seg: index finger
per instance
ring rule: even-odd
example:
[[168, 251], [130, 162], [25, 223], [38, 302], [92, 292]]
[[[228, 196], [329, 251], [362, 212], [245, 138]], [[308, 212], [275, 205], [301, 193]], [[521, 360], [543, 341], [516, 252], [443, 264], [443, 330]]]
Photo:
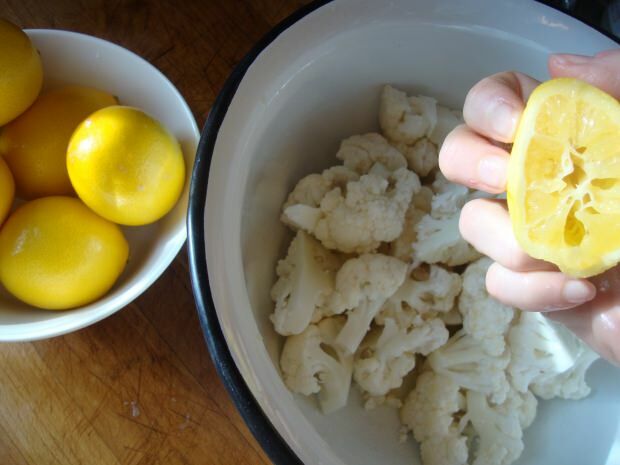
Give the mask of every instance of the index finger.
[[463, 115], [467, 125], [479, 134], [487, 138], [501, 142], [508, 143], [513, 141], [518, 122], [529, 96], [539, 82], [527, 75], [517, 72], [502, 72], [486, 78], [477, 83], [469, 92], [466, 98], [463, 111]]

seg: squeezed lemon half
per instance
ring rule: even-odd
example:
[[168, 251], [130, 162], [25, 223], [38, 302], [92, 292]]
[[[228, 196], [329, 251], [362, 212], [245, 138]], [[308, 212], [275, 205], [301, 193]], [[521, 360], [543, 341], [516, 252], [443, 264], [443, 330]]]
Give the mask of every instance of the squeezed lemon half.
[[530, 96], [518, 127], [509, 162], [507, 196], [513, 230], [520, 245], [529, 255], [556, 264], [562, 272], [575, 277], [588, 277], [601, 273], [620, 262], [620, 105], [616, 99], [597, 88], [576, 79], [560, 78], [542, 83]]

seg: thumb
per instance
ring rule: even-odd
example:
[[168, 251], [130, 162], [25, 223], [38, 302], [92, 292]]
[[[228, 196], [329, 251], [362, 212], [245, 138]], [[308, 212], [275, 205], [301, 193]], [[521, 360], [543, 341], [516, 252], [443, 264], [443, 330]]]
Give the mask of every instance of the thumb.
[[620, 100], [620, 50], [609, 50], [601, 52], [594, 56], [589, 56], [566, 54], [555, 54], [550, 56], [548, 64], [549, 71], [552, 78], [563, 77], [570, 77], [579, 79], [597, 87]]

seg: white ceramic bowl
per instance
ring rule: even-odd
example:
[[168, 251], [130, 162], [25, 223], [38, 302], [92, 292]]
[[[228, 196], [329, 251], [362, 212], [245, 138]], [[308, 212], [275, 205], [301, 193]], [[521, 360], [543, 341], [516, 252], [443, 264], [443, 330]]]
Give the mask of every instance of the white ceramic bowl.
[[26, 30], [41, 55], [44, 71], [44, 89], [64, 84], [79, 84], [99, 88], [119, 97], [121, 103], [141, 108], [164, 124], [180, 141], [185, 159], [187, 174], [186, 186], [179, 201], [171, 212], [154, 224], [141, 227], [123, 227], [130, 246], [129, 263], [113, 288], [100, 300], [80, 308], [58, 312], [38, 310], [18, 301], [0, 287], [0, 341], [18, 341], [39, 339], [63, 334], [85, 327], [106, 317], [127, 305], [148, 288], [165, 270], [180, 250], [186, 238], [186, 213], [188, 200], [189, 178], [193, 164], [199, 133], [195, 120], [190, 109], [180, 94], [167, 78], [153, 66], [135, 54], [119, 46], [97, 38], [77, 33], [54, 30]]
[[[347, 136], [378, 129], [377, 117], [380, 86], [388, 82], [407, 90], [435, 96], [448, 107], [461, 107], [468, 88], [484, 76], [512, 68], [546, 80], [546, 60], [550, 52], [593, 53], [617, 46], [615, 42], [578, 21], [534, 1], [512, 0], [336, 0], [312, 5], [272, 32], [236, 69], [210, 114], [197, 156], [190, 197], [190, 258], [197, 303], [208, 343], [219, 370], [250, 427], [275, 462], [336, 465], [419, 464], [414, 443], [399, 444], [397, 411], [385, 408], [370, 412], [362, 410], [359, 397], [354, 390], [347, 408], [325, 417], [312, 399], [291, 395], [280, 379], [277, 361], [281, 343], [267, 318], [274, 308], [269, 296], [276, 260], [283, 255], [290, 234], [279, 221], [280, 206], [297, 179], [334, 163], [339, 142]], [[594, 391], [590, 397], [579, 402], [555, 401], [541, 403], [536, 423], [525, 432], [526, 448], [519, 465], [620, 465], [620, 372], [601, 360], [594, 365], [588, 377]]]

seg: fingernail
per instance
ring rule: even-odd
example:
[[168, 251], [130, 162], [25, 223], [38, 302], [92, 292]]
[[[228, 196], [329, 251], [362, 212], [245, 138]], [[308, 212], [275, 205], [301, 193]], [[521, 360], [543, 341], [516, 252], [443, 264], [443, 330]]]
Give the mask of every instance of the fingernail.
[[507, 159], [497, 156], [491, 155], [482, 158], [478, 164], [478, 174], [481, 182], [490, 187], [499, 190], [504, 190], [506, 183]]
[[512, 141], [516, 129], [519, 113], [512, 106], [505, 102], [501, 102], [490, 109], [491, 126], [497, 137], [502, 140]]
[[567, 302], [576, 304], [583, 303], [592, 299], [595, 295], [595, 291], [594, 286], [586, 282], [578, 280], [570, 280], [563, 285], [562, 296]]
[[561, 66], [580, 65], [591, 63], [592, 57], [588, 56], [572, 54], [555, 54], [550, 57], [557, 64]]

